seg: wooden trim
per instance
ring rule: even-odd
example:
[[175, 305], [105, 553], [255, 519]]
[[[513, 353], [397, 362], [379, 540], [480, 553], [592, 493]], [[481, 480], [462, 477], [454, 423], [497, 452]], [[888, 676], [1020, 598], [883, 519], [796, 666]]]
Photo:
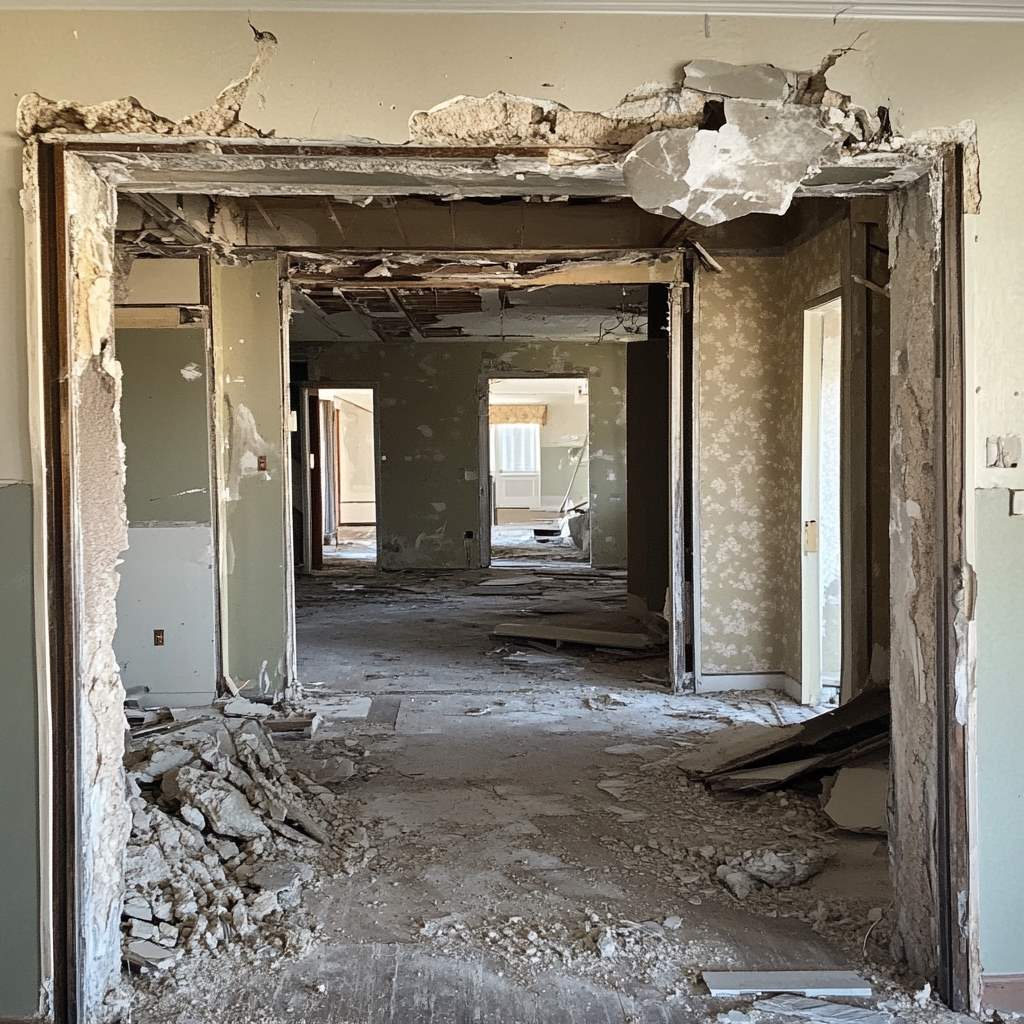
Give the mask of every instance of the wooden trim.
[[709, 693], [736, 690], [781, 690], [798, 704], [802, 703], [802, 685], [783, 671], [768, 671], [748, 673], [704, 673], [701, 682], [701, 693]]
[[[310, 498], [308, 522], [310, 561], [308, 568], [312, 570], [319, 570], [323, 568], [323, 502], [321, 476], [322, 448], [321, 444], [320, 401], [316, 390], [307, 391], [307, 418], [308, 428], [307, 443], [305, 453], [305, 469], [309, 477], [309, 490]], [[310, 455], [314, 456], [312, 467], [310, 463]]]
[[691, 600], [686, 580], [688, 555], [685, 525], [686, 519], [686, 491], [688, 484], [685, 455], [686, 386], [686, 336], [687, 300], [690, 296], [689, 286], [680, 276], [669, 289], [669, 509], [670, 523], [669, 568], [670, 615], [669, 628], [669, 665], [670, 687], [673, 692], [681, 692], [690, 688], [692, 676], [688, 671], [688, 639], [692, 632]]
[[986, 1011], [996, 1010], [1017, 1013], [1024, 1013], [1024, 972], [1013, 974], [983, 974], [981, 980], [981, 996], [983, 1007]]
[[957, 720], [958, 706], [967, 702], [958, 700], [958, 690], [966, 685], [966, 679], [958, 680], [967, 630], [957, 607], [964, 594], [964, 448], [965, 388], [963, 354], [963, 150], [960, 146], [948, 148], [942, 159], [942, 230], [937, 311], [936, 481], [936, 574], [938, 587], [936, 616], [937, 744], [939, 762], [937, 769], [939, 995], [954, 1011], [970, 1010], [971, 942], [968, 908], [972, 894], [970, 883], [966, 723]]
[[71, 465], [71, 441], [68, 259], [63, 146], [42, 144], [39, 148], [39, 195], [42, 284], [42, 330], [45, 401], [45, 441], [47, 464], [48, 571], [47, 576], [52, 724], [52, 753], [53, 1015], [57, 1024], [77, 1024], [82, 1003], [80, 919], [82, 904], [80, 858], [80, 797], [77, 772], [80, 744], [77, 700], [76, 623], [73, 590], [72, 526], [70, 497]]

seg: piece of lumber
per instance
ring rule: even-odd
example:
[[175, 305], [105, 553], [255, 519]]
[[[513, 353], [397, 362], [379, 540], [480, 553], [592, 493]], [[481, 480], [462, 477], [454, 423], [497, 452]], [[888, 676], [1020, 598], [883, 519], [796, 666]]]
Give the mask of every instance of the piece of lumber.
[[493, 631], [493, 636], [527, 639], [536, 639], [580, 644], [597, 647], [620, 648], [634, 650], [644, 650], [653, 646], [650, 637], [642, 633], [612, 631], [565, 626], [543, 623], [504, 623], [496, 626]]
[[794, 761], [855, 749], [863, 743], [889, 736], [890, 706], [888, 688], [879, 687], [866, 690], [850, 701], [838, 708], [805, 722], [795, 731], [786, 726], [783, 737], [767, 743], [760, 748], [723, 761], [698, 773], [700, 777], [708, 777], [743, 769]]
[[806, 970], [802, 971], [704, 971], [701, 976], [713, 996], [737, 997], [767, 993], [793, 993], [808, 996], [828, 996], [869, 997], [873, 994], [870, 984], [851, 971], [828, 970]]

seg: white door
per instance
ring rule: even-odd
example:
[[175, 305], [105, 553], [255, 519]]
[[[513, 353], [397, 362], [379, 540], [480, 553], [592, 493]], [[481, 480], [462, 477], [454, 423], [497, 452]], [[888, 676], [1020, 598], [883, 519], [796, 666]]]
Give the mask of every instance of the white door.
[[804, 312], [802, 455], [801, 507], [802, 511], [802, 620], [801, 695], [803, 704], [816, 705], [839, 691], [842, 651], [840, 473], [841, 301], [838, 297]]

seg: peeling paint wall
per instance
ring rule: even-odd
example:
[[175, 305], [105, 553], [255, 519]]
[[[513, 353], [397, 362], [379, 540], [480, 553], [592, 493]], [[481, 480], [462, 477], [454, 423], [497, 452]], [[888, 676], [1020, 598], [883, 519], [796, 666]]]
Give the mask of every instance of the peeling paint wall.
[[261, 261], [233, 266], [214, 264], [212, 279], [212, 320], [219, 438], [218, 471], [222, 517], [222, 625], [224, 636], [225, 671], [238, 681], [251, 680], [260, 692], [279, 692], [286, 684], [286, 597], [285, 506], [287, 459], [283, 446], [282, 342], [277, 261]]
[[847, 230], [845, 222], [836, 222], [782, 256], [723, 257], [723, 274], [702, 274], [699, 291], [699, 449], [701, 552], [701, 662], [703, 675], [781, 673], [798, 683], [801, 677], [801, 444], [803, 311], [808, 304], [840, 286], [839, 261]]
[[529, 372], [562, 375], [586, 374], [590, 381], [590, 493], [592, 505], [592, 559], [595, 566], [620, 567], [626, 563], [625, 364], [625, 344], [466, 341], [454, 343], [337, 343], [325, 348], [312, 367], [311, 378], [335, 384], [378, 384], [381, 498], [378, 513], [378, 543], [380, 563], [384, 569], [419, 567], [461, 568], [479, 565], [479, 507], [480, 461], [478, 431], [481, 378], [509, 376]]

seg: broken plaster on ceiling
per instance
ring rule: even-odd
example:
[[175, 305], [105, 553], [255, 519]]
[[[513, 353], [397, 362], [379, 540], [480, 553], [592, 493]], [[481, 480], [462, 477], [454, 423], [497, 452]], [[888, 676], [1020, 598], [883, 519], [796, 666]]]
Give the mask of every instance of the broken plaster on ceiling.
[[245, 136], [263, 137], [267, 134], [241, 120], [240, 111], [252, 87], [276, 51], [278, 40], [271, 32], [260, 30], [250, 24], [256, 44], [256, 53], [246, 74], [226, 86], [211, 105], [179, 120], [174, 120], [155, 113], [143, 105], [137, 98], [130, 96], [89, 105], [67, 100], [52, 100], [33, 92], [25, 94], [18, 103], [16, 124], [18, 134], [25, 139], [44, 132], [89, 133], [147, 133], [178, 136], [204, 135], [240, 137]]

